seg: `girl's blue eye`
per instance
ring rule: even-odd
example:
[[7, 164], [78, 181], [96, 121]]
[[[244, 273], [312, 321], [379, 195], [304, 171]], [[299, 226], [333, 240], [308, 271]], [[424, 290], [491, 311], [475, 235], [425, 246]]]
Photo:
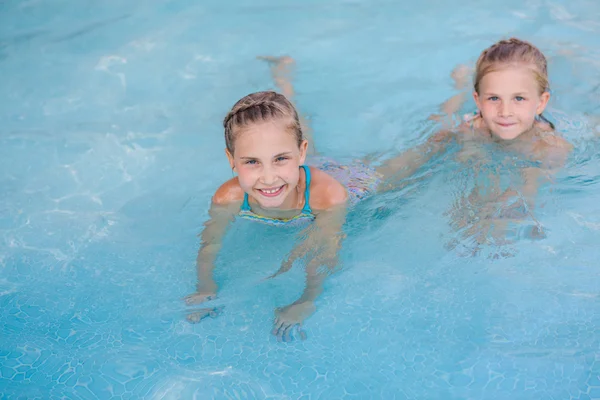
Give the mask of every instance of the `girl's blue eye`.
[[488, 100], [495, 101], [497, 101], [499, 98], [496, 96], [492, 96], [488, 98]]
[[285, 157], [281, 156], [283, 157], [279, 157], [275, 160], [278, 162], [284, 161], [288, 159], [289, 158]]
[[523, 101], [526, 99], [521, 96], [516, 96], [515, 98], [518, 102]]
[[255, 160], [248, 160], [244, 163], [246, 164], [253, 165], [257, 163], [257, 161]]

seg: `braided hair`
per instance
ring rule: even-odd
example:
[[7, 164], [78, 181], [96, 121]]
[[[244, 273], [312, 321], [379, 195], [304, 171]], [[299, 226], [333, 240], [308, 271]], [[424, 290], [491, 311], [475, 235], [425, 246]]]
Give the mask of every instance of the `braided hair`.
[[284, 96], [273, 91], [263, 91], [249, 94], [238, 101], [224, 119], [223, 123], [225, 134], [225, 139], [227, 150], [232, 154], [234, 153], [235, 141], [244, 126], [254, 123], [267, 122], [271, 120], [278, 119], [288, 120], [288, 129], [294, 134], [299, 147], [303, 140], [303, 136], [301, 126], [297, 112], [292, 103]]

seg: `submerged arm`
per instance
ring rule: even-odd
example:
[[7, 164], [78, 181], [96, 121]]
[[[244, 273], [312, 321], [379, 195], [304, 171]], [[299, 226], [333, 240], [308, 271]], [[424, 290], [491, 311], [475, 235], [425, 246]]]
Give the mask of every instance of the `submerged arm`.
[[[555, 176], [565, 164], [572, 147], [569, 143], [559, 138], [555, 138], [556, 140], [553, 139], [549, 146], [537, 152], [537, 156], [541, 161], [541, 165], [537, 167], [526, 167], [521, 170], [521, 174], [523, 178], [523, 184], [519, 190], [508, 189], [500, 195], [495, 204], [491, 204], [487, 213], [490, 217], [484, 221], [492, 226], [493, 236], [500, 237], [503, 235], [511, 219], [520, 219], [524, 217], [529, 217], [535, 223], [535, 230], [529, 233], [534, 237], [544, 237], [544, 230], [542, 224], [538, 221], [535, 215], [536, 199], [540, 186], [546, 183], [553, 183]], [[515, 198], [519, 198], [522, 200], [518, 204], [524, 205], [523, 211], [511, 215], [509, 202]], [[498, 203], [509, 212], [503, 217], [495, 217]], [[524, 210], [525, 214], [521, 214]]]
[[196, 304], [215, 298], [218, 288], [214, 280], [213, 273], [215, 261], [221, 246], [222, 239], [235, 213], [233, 206], [225, 206], [213, 204], [209, 212], [209, 219], [205, 222], [203, 231], [200, 235], [201, 239], [200, 246], [196, 260], [197, 276], [198, 280], [196, 292], [186, 297], [186, 304]]
[[[275, 275], [284, 272], [290, 268], [296, 259], [307, 257], [306, 270], [306, 283], [304, 291], [298, 299], [290, 305], [277, 309], [273, 334], [284, 340], [290, 340], [293, 327], [301, 325], [306, 318], [313, 314], [316, 308], [314, 302], [322, 292], [325, 279], [335, 270], [338, 264], [338, 254], [345, 236], [341, 228], [345, 222], [346, 208], [344, 204], [333, 209], [319, 213], [315, 221], [304, 233], [303, 240], [292, 251], [289, 258], [284, 262], [281, 269]], [[304, 332], [300, 331], [301, 337]]]
[[538, 153], [538, 157], [541, 161], [540, 167], [529, 167], [523, 169], [522, 174], [524, 183], [521, 190], [521, 194], [531, 210], [535, 208], [535, 201], [540, 185], [544, 183], [552, 183], [557, 173], [563, 168], [572, 149], [572, 145], [562, 138], [556, 137], [551, 137], [545, 148]]

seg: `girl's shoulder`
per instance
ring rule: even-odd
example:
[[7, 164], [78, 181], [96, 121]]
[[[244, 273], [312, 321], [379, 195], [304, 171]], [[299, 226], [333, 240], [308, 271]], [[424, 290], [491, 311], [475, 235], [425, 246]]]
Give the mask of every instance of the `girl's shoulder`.
[[316, 210], [325, 210], [345, 203], [348, 198], [348, 194], [346, 188], [338, 181], [330, 175], [316, 167], [309, 167], [311, 172], [310, 193], [310, 203], [312, 208]]
[[554, 132], [548, 132], [540, 136], [542, 141], [542, 142], [548, 151], [555, 152], [568, 153], [573, 150], [574, 146], [568, 141], [564, 138], [558, 135], [554, 134]]
[[536, 127], [538, 130], [538, 134], [543, 144], [548, 147], [561, 150], [565, 150], [569, 151], [573, 149], [573, 145], [568, 141], [557, 133], [553, 127], [549, 123], [545, 121], [536, 121]]
[[223, 205], [231, 204], [232, 203], [242, 201], [244, 197], [244, 192], [240, 185], [237, 177], [234, 177], [221, 185], [217, 190], [213, 196], [212, 201], [214, 204]]

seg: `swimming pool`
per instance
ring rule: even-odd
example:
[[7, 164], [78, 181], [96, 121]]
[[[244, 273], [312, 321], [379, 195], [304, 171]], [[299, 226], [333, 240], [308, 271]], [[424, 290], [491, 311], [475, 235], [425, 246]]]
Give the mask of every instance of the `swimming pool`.
[[[600, 4], [594, 1], [464, 1], [460, 4], [346, 0], [277, 2], [272, 0], [246, 1], [130, 1], [6, 0], [0, 2], [0, 166], [0, 337], [0, 391], [2, 398], [297, 399], [378, 398], [385, 399], [600, 399], [600, 207], [599, 126], [600, 74]], [[547, 239], [529, 240], [517, 229], [513, 245], [485, 247], [478, 256], [467, 257], [459, 236], [449, 223], [448, 210], [469, 181], [469, 172], [448, 159], [436, 160], [419, 173], [425, 178], [412, 186], [364, 201], [349, 216], [341, 269], [327, 281], [316, 312], [305, 324], [308, 340], [280, 344], [270, 333], [274, 308], [289, 303], [301, 293], [304, 281], [300, 267], [267, 281], [293, 243], [294, 232], [240, 222], [228, 234], [218, 266], [222, 315], [190, 325], [182, 298], [194, 289], [198, 235], [216, 186], [231, 176], [223, 152], [221, 118], [238, 98], [252, 91], [273, 87], [267, 66], [254, 58], [262, 54], [289, 54], [297, 60], [295, 79], [299, 107], [311, 120], [320, 152], [342, 160], [374, 152], [405, 149], [421, 141], [428, 130], [427, 118], [453, 91], [449, 75], [456, 64], [473, 62], [482, 49], [508, 34], [531, 40], [549, 56], [553, 96], [550, 114], [576, 149], [553, 186], [541, 190], [536, 218], [548, 229]]]

